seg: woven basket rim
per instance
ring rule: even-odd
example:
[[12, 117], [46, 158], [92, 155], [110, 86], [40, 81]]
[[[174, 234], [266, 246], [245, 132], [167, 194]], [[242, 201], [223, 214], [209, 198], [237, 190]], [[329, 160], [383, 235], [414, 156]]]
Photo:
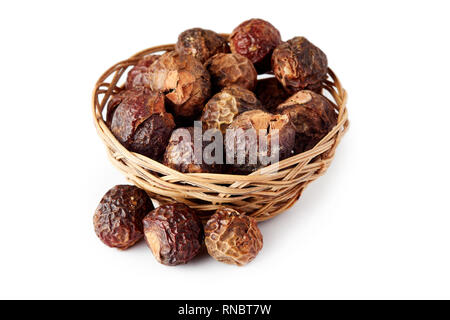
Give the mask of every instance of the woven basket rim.
[[[117, 63], [104, 72], [95, 85], [92, 97], [92, 108], [95, 126], [98, 134], [106, 146], [110, 160], [133, 183], [145, 189], [151, 196], [164, 198], [163, 190], [170, 193], [169, 197], [179, 193], [181, 197], [175, 199], [183, 201], [183, 193], [192, 198], [196, 198], [195, 192], [200, 192], [198, 199], [208, 202], [208, 193], [215, 193], [227, 200], [234, 196], [239, 200], [249, 197], [248, 192], [259, 195], [267, 186], [258, 187], [259, 184], [267, 183], [268, 178], [274, 190], [286, 188], [295, 188], [299, 183], [303, 186], [297, 193], [297, 200], [306, 185], [325, 172], [334, 156], [334, 152], [340, 140], [347, 130], [349, 125], [347, 107], [346, 109], [347, 94], [334, 72], [328, 67], [328, 79], [323, 82], [324, 89], [329, 92], [334, 101], [330, 100], [338, 113], [337, 125], [313, 148], [305, 152], [290, 157], [246, 175], [238, 174], [212, 173], [183, 173], [170, 168], [157, 161], [140, 154], [128, 151], [114, 136], [104, 121], [103, 114], [104, 109], [111, 95], [118, 92], [123, 87], [116, 85], [129, 68], [135, 65], [143, 56], [154, 53], [173, 50], [174, 44], [169, 44], [149, 48], [134, 54], [130, 58]], [[319, 163], [311, 162], [314, 158], [325, 153], [330, 153]], [[298, 175], [304, 171], [307, 172], [311, 171], [310, 181], [307, 175]], [[201, 210], [207, 210], [208, 206], [199, 204]], [[288, 200], [289, 208], [295, 201]], [[285, 208], [281, 212], [277, 212], [269, 218], [278, 214], [288, 208]], [[212, 206], [217, 206], [214, 201], [211, 200]], [[262, 217], [258, 220], [265, 220], [269, 217]], [[109, 77], [113, 77], [111, 81], [106, 82]], [[103, 95], [101, 101], [98, 95]], [[254, 185], [251, 190], [248, 186]], [[155, 171], [158, 175], [150, 173]], [[217, 195], [213, 198], [217, 201]]]

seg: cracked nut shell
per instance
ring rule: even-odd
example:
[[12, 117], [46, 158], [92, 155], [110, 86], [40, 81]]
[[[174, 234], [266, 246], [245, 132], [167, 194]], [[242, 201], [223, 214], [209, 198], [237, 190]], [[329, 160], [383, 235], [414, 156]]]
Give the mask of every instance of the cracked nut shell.
[[127, 79], [125, 85], [125, 89], [130, 89], [144, 86], [145, 87], [149, 86], [147, 74], [149, 66], [158, 59], [160, 55], [148, 55], [142, 59], [128, 72]]
[[178, 36], [178, 40], [176, 44], [176, 50], [181, 53], [191, 55], [202, 63], [205, 63], [207, 59], [218, 53], [226, 53], [230, 50], [226, 39], [220, 35], [213, 31], [199, 28], [192, 28], [183, 32]]
[[195, 257], [201, 251], [203, 240], [203, 227], [195, 211], [184, 204], [180, 203], [171, 203], [159, 207], [149, 213], [143, 220], [145, 238], [148, 245], [157, 261], [162, 264], [172, 266], [186, 263]]
[[176, 116], [187, 117], [194, 117], [201, 112], [204, 102], [209, 98], [211, 90], [210, 77], [202, 63], [191, 55], [181, 54], [175, 51], [171, 51], [165, 53], [155, 62], [149, 67], [148, 77], [149, 85], [152, 90], [164, 92], [166, 97]]
[[234, 119], [238, 115], [246, 111], [258, 109], [262, 109], [262, 105], [256, 97], [254, 93], [246, 89], [236, 86], [231, 86], [225, 88], [221, 91], [213, 96], [204, 107], [201, 119], [204, 130], [213, 129], [221, 130], [222, 134], [225, 134], [228, 126]]
[[165, 111], [164, 104], [164, 97], [161, 93], [152, 91], [147, 88], [136, 88], [129, 90], [125, 90], [113, 97], [108, 105], [107, 118], [107, 122], [113, 134], [122, 144], [128, 150], [142, 154], [150, 158], [157, 160], [162, 156], [168, 143], [171, 133], [175, 126], [173, 116]]
[[164, 165], [181, 172], [186, 173], [215, 173], [220, 172], [221, 165], [220, 164], [224, 162], [222, 158], [218, 164], [214, 163], [208, 164], [206, 160], [202, 158], [204, 148], [212, 142], [203, 141], [202, 136], [199, 136], [199, 144], [202, 148], [199, 153], [195, 153], [194, 142], [194, 130], [193, 126], [188, 128], [181, 128], [174, 130], [164, 155]]
[[272, 77], [273, 78], [267, 78], [259, 80], [258, 81], [256, 86], [255, 93], [257, 97], [262, 104], [267, 110], [271, 112], [275, 111], [276, 107], [287, 99], [290, 95], [285, 91], [283, 87], [276, 78]]
[[95, 212], [93, 221], [96, 234], [105, 245], [121, 249], [126, 249], [132, 246], [144, 237], [143, 230], [142, 220], [149, 211], [153, 210], [153, 206], [151, 200], [145, 191], [134, 186], [128, 185], [117, 185], [108, 191], [101, 200]]
[[288, 100], [277, 107], [277, 112], [289, 116], [295, 128], [296, 133], [294, 153], [300, 153], [306, 151], [314, 147], [337, 123], [337, 116], [334, 107], [330, 101], [324, 97], [318, 94], [308, 90], [303, 90], [290, 97]]
[[[225, 140], [225, 150], [227, 158], [227, 163], [230, 164], [233, 172], [243, 174], [248, 174], [272, 163], [262, 163], [261, 159], [266, 153], [262, 146], [267, 146], [267, 158], [278, 154], [278, 161], [291, 156], [295, 141], [295, 129], [287, 115], [273, 114], [259, 110], [251, 110], [243, 113], [235, 118], [235, 120], [229, 125], [228, 129], [235, 132], [234, 136], [227, 134]], [[272, 145], [272, 136], [278, 132], [278, 144]], [[243, 161], [238, 160], [241, 156]], [[229, 160], [234, 158], [234, 161]]]
[[251, 19], [242, 23], [237, 27], [235, 28], [230, 36], [230, 43], [231, 51], [242, 55], [248, 58], [255, 66], [258, 73], [264, 73], [270, 70], [271, 66], [270, 60], [272, 53], [276, 46], [282, 42], [280, 33], [273, 25], [266, 21], [261, 19]]
[[279, 45], [274, 51], [272, 57], [272, 66], [274, 74], [287, 91], [292, 94], [302, 89], [310, 89], [317, 92], [321, 91], [321, 83], [327, 76], [327, 70], [328, 64], [326, 55], [317, 47], [303, 37], [296, 37], [288, 41]]
[[205, 227], [205, 243], [209, 254], [218, 261], [235, 265], [242, 266], [252, 261], [263, 247], [263, 238], [261, 233], [254, 218], [240, 214], [235, 210], [228, 208], [222, 208], [217, 210], [215, 214], [209, 219]]
[[211, 76], [212, 87], [216, 90], [232, 85], [236, 85], [249, 90], [254, 90], [257, 79], [257, 73], [251, 61], [247, 58], [241, 55], [232, 53], [227, 54], [225, 53], [219, 53], [210, 58], [205, 64], [205, 65]]

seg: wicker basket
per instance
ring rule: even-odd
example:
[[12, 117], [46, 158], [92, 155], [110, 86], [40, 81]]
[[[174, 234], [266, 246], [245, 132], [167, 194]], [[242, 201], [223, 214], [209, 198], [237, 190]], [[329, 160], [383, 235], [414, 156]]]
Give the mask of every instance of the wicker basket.
[[273, 165], [265, 168], [263, 173], [259, 170], [249, 175], [241, 175], [196, 173], [184, 174], [169, 168], [158, 162], [139, 154], [130, 152], [121, 145], [111, 132], [105, 123], [102, 115], [104, 108], [111, 96], [121, 90], [120, 81], [126, 74], [127, 68], [134, 66], [143, 56], [152, 53], [174, 50], [174, 45], [163, 45], [145, 50], [136, 54], [127, 60], [117, 63], [106, 71], [97, 82], [93, 94], [93, 114], [97, 131], [107, 148], [108, 155], [113, 164], [124, 174], [130, 182], [146, 190], [151, 197], [162, 203], [175, 201], [182, 202], [200, 211], [202, 219], [207, 218], [213, 211], [222, 206], [232, 207], [261, 221], [272, 218], [291, 207], [298, 199], [307, 185], [326, 172], [334, 156], [336, 148], [348, 127], [348, 118], [346, 106], [347, 95], [335, 74], [329, 69], [329, 77], [324, 82], [324, 90], [329, 92], [338, 113], [338, 125], [312, 149], [279, 162], [277, 166]]

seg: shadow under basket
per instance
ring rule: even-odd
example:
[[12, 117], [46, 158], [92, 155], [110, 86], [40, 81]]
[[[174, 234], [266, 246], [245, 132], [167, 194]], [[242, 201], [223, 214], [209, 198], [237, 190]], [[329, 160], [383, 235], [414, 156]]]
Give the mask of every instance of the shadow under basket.
[[291, 207], [299, 198], [307, 185], [325, 173], [335, 155], [335, 151], [349, 124], [346, 106], [347, 95], [333, 71], [328, 68], [328, 79], [323, 82], [323, 94], [329, 98], [338, 113], [338, 124], [312, 149], [291, 157], [247, 175], [194, 173], [181, 173], [143, 155], [131, 152], [124, 148], [111, 132], [104, 120], [103, 111], [111, 96], [122, 90], [122, 86], [127, 70], [132, 67], [145, 55], [173, 50], [175, 45], [163, 45], [144, 50], [124, 61], [117, 63], [106, 71], [97, 82], [93, 94], [92, 106], [96, 129], [106, 148], [110, 160], [126, 177], [130, 182], [143, 189], [154, 199], [162, 204], [175, 201], [184, 203], [193, 208], [197, 209], [202, 219], [206, 219], [219, 207], [230, 207], [255, 218], [260, 222], [274, 217]]

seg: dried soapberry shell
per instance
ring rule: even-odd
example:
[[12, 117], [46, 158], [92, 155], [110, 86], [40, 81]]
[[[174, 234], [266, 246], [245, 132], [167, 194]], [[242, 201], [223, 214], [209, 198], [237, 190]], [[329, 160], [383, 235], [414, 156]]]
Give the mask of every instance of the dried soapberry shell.
[[120, 93], [112, 99], [108, 106], [107, 117], [107, 121], [114, 135], [128, 150], [142, 154], [153, 159], [158, 160], [163, 154], [168, 142], [171, 133], [175, 126], [173, 116], [165, 111], [164, 104], [164, 97], [162, 93], [152, 91], [147, 88], [134, 88], [136, 89], [126, 90]]
[[225, 88], [210, 99], [204, 108], [201, 118], [202, 123], [205, 130], [212, 129], [216, 129], [221, 130], [222, 134], [225, 134], [226, 129], [236, 116], [246, 111], [263, 108], [261, 104], [254, 94], [253, 92], [237, 86], [232, 86]]
[[202, 63], [190, 55], [181, 54], [175, 51], [165, 53], [155, 62], [149, 68], [148, 77], [149, 85], [152, 90], [164, 92], [173, 109], [175, 115], [183, 117], [192, 117], [199, 114], [202, 110], [203, 104], [210, 96], [210, 77]]
[[321, 83], [326, 77], [328, 64], [326, 55], [319, 48], [315, 46], [304, 37], [296, 37], [278, 46], [274, 51], [272, 57], [272, 65], [274, 74], [287, 91], [294, 93], [305, 88], [320, 92], [321, 87]]
[[153, 206], [151, 200], [145, 191], [134, 186], [128, 185], [117, 185], [108, 191], [101, 200], [94, 214], [94, 227], [97, 235], [103, 243], [110, 247], [122, 249], [126, 249], [132, 246], [144, 237], [143, 230], [142, 220], [149, 211], [153, 210]]
[[229, 54], [219, 53], [210, 58], [205, 64], [205, 65], [211, 76], [211, 81], [213, 88], [218, 89], [233, 85], [236, 85], [249, 90], [254, 90], [257, 79], [257, 73], [251, 61], [242, 55], [230, 53]]
[[195, 153], [194, 136], [195, 138], [193, 126], [188, 128], [181, 128], [174, 130], [164, 155], [164, 165], [181, 172], [186, 173], [213, 173], [220, 172], [221, 165], [220, 164], [224, 162], [221, 158], [219, 163], [208, 164], [202, 156], [202, 151], [210, 142], [203, 141], [202, 136], [199, 136], [199, 145], [202, 149], [199, 152]]
[[277, 107], [277, 112], [289, 116], [295, 128], [296, 133], [294, 153], [300, 153], [306, 151], [314, 147], [337, 123], [337, 116], [334, 107], [330, 101], [324, 97], [318, 94], [308, 90], [303, 90], [290, 97], [287, 101]]
[[263, 247], [263, 238], [261, 233], [254, 218], [240, 214], [235, 210], [227, 208], [222, 208], [217, 210], [215, 214], [209, 219], [205, 227], [205, 243], [209, 254], [217, 260], [224, 263], [242, 266], [252, 261]]
[[202, 225], [194, 210], [181, 203], [171, 203], [159, 207], [149, 213], [143, 220], [145, 238], [148, 245], [157, 261], [165, 265], [173, 266], [186, 263], [192, 259], [201, 251], [203, 240], [203, 230]]
[[176, 44], [176, 50], [181, 53], [191, 55], [202, 63], [206, 62], [207, 59], [218, 53], [224, 53], [229, 52], [229, 47], [226, 39], [220, 35], [213, 31], [199, 28], [192, 28], [194, 29], [189, 29], [181, 33]]
[[258, 80], [255, 91], [256, 96], [260, 100], [262, 104], [267, 110], [271, 112], [275, 111], [276, 107], [287, 99], [290, 95], [285, 91], [283, 86], [279, 82], [276, 78], [272, 77]]
[[158, 59], [160, 55], [148, 55], [142, 59], [128, 72], [127, 79], [125, 85], [125, 89], [130, 89], [140, 87], [142, 86], [147, 87], [149, 86], [147, 74], [149, 66]]
[[280, 32], [270, 23], [261, 19], [251, 19], [242, 23], [237, 27], [235, 28], [230, 36], [230, 43], [231, 51], [242, 55], [246, 57], [255, 64], [256, 69], [260, 74], [270, 70], [270, 61], [272, 53], [276, 46], [282, 42]]
[[[288, 116], [278, 114], [274, 115], [260, 110], [251, 110], [243, 113], [235, 118], [228, 128], [225, 140], [225, 150], [227, 158], [227, 163], [231, 163], [229, 159], [235, 159], [231, 165], [232, 169], [235, 173], [247, 174], [272, 163], [263, 164], [260, 158], [265, 156], [270, 157], [278, 155], [278, 161], [291, 156], [295, 141], [295, 130]], [[272, 136], [278, 132], [278, 144], [272, 145]], [[239, 163], [238, 158], [243, 155], [244, 157], [243, 163]], [[267, 153], [262, 147], [267, 145]], [[251, 157], [253, 152], [255, 152], [255, 156]], [[235, 133], [230, 136], [230, 131]]]

